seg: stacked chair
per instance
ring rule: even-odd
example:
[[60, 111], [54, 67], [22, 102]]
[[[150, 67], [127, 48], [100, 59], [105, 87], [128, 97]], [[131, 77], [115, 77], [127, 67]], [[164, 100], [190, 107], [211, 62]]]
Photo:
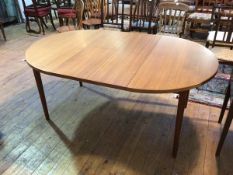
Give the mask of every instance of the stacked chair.
[[188, 16], [187, 20], [190, 24], [190, 27], [189, 30], [192, 37], [194, 32], [198, 33], [202, 33], [207, 34], [210, 27], [211, 18], [212, 10], [213, 5], [217, 4], [222, 3], [223, 0], [196, 0], [195, 3], [195, 9], [193, 13], [192, 13]]
[[156, 15], [157, 7], [157, 3], [159, 3], [155, 0], [140, 0], [136, 1], [135, 5], [134, 5], [132, 0], [131, 0], [130, 13], [129, 31], [137, 30], [142, 31], [146, 31], [149, 33], [154, 33], [154, 35], [157, 31], [157, 13]]
[[101, 16], [102, 18], [101, 7], [101, 0], [84, 0], [85, 7], [84, 8], [84, 18], [82, 22], [84, 28], [86, 29], [90, 29], [90, 27], [99, 28], [101, 25], [102, 27], [102, 21]]
[[189, 7], [188, 5], [183, 3], [167, 2], [161, 2], [159, 5], [159, 16], [158, 31], [161, 33], [166, 33], [178, 35], [180, 38], [184, 31], [185, 26], [185, 22], [187, 15], [188, 10], [189, 12]]
[[102, 14], [101, 18], [103, 26], [104, 25], [109, 25], [120, 28], [123, 30], [124, 28], [124, 22], [125, 18], [129, 18], [130, 16], [130, 1], [122, 0], [123, 1], [117, 0], [102, 0], [101, 3], [101, 10]]
[[82, 22], [84, 6], [84, 2], [81, 0], [75, 0], [74, 4], [73, 2], [72, 4], [71, 0], [57, 0], [57, 9], [60, 26], [63, 26], [64, 24], [69, 25], [71, 19], [72, 21], [74, 26], [77, 26], [77, 28], [82, 28]]
[[217, 45], [219, 46], [223, 46], [230, 47], [232, 50], [233, 46], [233, 34], [232, 36], [233, 28], [233, 6], [224, 5], [220, 4], [216, 4], [218, 5], [214, 5], [213, 8], [211, 20], [211, 29], [209, 32], [206, 43], [206, 47], [209, 47], [210, 44], [213, 47]]
[[[211, 24], [211, 30], [210, 30], [207, 38], [206, 45], [207, 47], [212, 46], [212, 47], [216, 46], [220, 46], [229, 47], [232, 49], [233, 45], [233, 38], [232, 34], [233, 26], [233, 7], [232, 5], [220, 4], [215, 4], [213, 7], [212, 11]], [[223, 146], [226, 137], [230, 127], [233, 117], [233, 73], [231, 73], [230, 79], [228, 83], [228, 87], [227, 87], [225, 96], [218, 123], [221, 123], [226, 109], [229, 102], [230, 101], [229, 111], [225, 122], [219, 142], [217, 148], [215, 155], [219, 156]]]

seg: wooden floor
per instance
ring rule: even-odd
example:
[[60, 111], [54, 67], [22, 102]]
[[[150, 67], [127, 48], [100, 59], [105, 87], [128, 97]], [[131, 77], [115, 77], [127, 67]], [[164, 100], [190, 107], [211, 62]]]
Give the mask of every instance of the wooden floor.
[[[154, 95], [132, 93], [86, 84], [80, 89], [78, 82], [42, 75], [51, 119], [51, 123], [45, 120], [35, 84], [33, 75], [31, 70], [23, 60], [25, 49], [33, 42], [41, 38], [41, 35], [30, 35], [25, 32], [24, 24], [6, 28], [6, 33], [8, 40], [5, 44], [0, 37], [0, 130], [4, 135], [4, 144], [0, 146], [0, 174], [21, 175], [32, 174], [39, 175], [48, 174], [55, 175], [59, 174], [100, 175], [184, 175], [188, 174], [197, 175], [233, 175], [233, 135], [232, 128], [228, 135], [220, 157], [216, 159], [214, 155], [222, 127], [217, 121], [221, 109], [190, 102], [185, 114], [177, 159], [173, 159], [171, 154], [172, 149], [177, 101], [172, 94]], [[46, 37], [52, 33], [46, 31]]]

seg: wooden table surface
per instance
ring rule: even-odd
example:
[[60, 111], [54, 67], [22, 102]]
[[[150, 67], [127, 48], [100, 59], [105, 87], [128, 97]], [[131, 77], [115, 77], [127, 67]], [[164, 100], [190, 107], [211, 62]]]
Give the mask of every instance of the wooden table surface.
[[204, 47], [194, 42], [173, 37], [135, 33], [127, 33], [115, 31], [99, 30], [89, 30], [87, 31], [77, 31], [58, 34], [42, 39], [31, 46], [26, 53], [26, 60], [30, 66], [42, 72], [50, 74], [105, 86], [117, 88], [135, 92], [153, 93], [174, 92], [178, 92], [197, 87], [209, 80], [215, 75], [218, 66], [218, 62], [214, 54]]
[[55, 35], [42, 39], [31, 46], [26, 53], [26, 57], [28, 64], [32, 67], [46, 119], [49, 120], [49, 115], [41, 77], [40, 72], [61, 77], [68, 78], [91, 83], [135, 92], [150, 93], [158, 93], [179, 92], [179, 97], [173, 147], [173, 157], [176, 157], [178, 149], [184, 111], [187, 106], [189, 91], [192, 88], [199, 86], [213, 77], [217, 71], [218, 66], [218, 62], [213, 53], [204, 47], [196, 43], [186, 40], [173, 37], [135, 33], [125, 33], [114, 31], [98, 30], [90, 31], [77, 31], [64, 33]]

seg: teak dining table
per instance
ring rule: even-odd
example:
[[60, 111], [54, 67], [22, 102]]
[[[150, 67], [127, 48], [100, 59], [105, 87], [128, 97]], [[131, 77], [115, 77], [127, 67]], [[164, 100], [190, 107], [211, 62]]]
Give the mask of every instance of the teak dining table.
[[203, 84], [209, 80], [216, 74], [218, 66], [218, 62], [214, 54], [206, 48], [199, 44], [187, 40], [169, 36], [141, 34], [141, 33], [112, 31], [106, 30], [82, 30], [53, 35], [42, 39], [32, 44], [26, 51], [26, 61], [33, 70], [46, 119], [49, 120], [49, 116], [42, 82], [40, 73], [43, 73], [59, 77], [76, 80], [83, 82], [139, 93], [179, 93], [178, 107], [176, 118], [175, 130], [173, 148], [173, 157], [176, 157], [178, 148], [183, 116], [188, 100], [189, 90]]

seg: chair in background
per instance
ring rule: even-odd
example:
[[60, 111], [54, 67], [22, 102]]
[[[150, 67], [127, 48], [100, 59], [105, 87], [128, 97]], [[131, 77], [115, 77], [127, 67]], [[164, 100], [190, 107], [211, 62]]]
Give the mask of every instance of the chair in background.
[[66, 22], [66, 25], [69, 25], [71, 19], [73, 22], [74, 27], [81, 28], [82, 28], [82, 20], [83, 16], [84, 4], [83, 0], [74, 0], [76, 1], [72, 4], [70, 0], [69, 1], [61, 0], [57, 0], [58, 11], [58, 15], [60, 26], [63, 26], [64, 24], [64, 18]]
[[179, 36], [180, 37], [184, 32], [185, 22], [187, 15], [188, 10], [189, 12], [189, 6], [183, 3], [167, 2], [163, 2], [159, 4], [159, 22], [158, 29], [160, 33], [166, 33], [175, 34]]
[[233, 6], [219, 5], [215, 5], [213, 8], [212, 17], [211, 23], [212, 21], [211, 32], [210, 30], [207, 38], [206, 45], [207, 49], [208, 48], [210, 44], [213, 47], [217, 45], [219, 46], [223, 46], [230, 47], [232, 50], [233, 46]]
[[194, 32], [196, 33], [200, 33], [207, 34], [209, 30], [210, 26], [212, 10], [213, 5], [216, 4], [223, 3], [223, 0], [195, 0], [195, 11], [188, 16], [186, 21], [190, 23], [190, 27], [189, 29], [191, 37], [192, 37]]
[[101, 15], [102, 17], [101, 10], [101, 0], [84, 0], [84, 12], [83, 17], [84, 15], [84, 20], [82, 22], [84, 29], [90, 29], [91, 26], [95, 27], [93, 28], [98, 28], [103, 25], [102, 24]]
[[67, 26], [69, 21], [71, 19], [72, 19], [74, 24], [75, 22], [76, 14], [74, 6], [76, 5], [70, 1], [72, 0], [56, 0], [57, 6], [57, 12], [60, 26], [63, 26], [64, 24], [64, 19], [66, 23]]
[[135, 6], [133, 3], [133, 0], [131, 0], [130, 11], [130, 20], [129, 29], [130, 31], [137, 30], [142, 31], [146, 31], [149, 33], [154, 33], [154, 35], [157, 31], [157, 25], [158, 17], [156, 13], [157, 11], [157, 1], [155, 0], [139, 0], [135, 2]]
[[119, 1], [121, 0], [101, 0], [101, 21], [103, 25], [109, 25], [117, 27], [120, 27], [123, 31], [124, 19], [126, 15], [130, 16], [129, 11], [129, 4], [126, 4], [125, 0]]
[[6, 42], [6, 35], [5, 35], [3, 23], [0, 21], [0, 28], [4, 39]]
[[161, 3], [162, 2], [176, 2], [183, 3], [189, 6], [189, 11], [188, 12], [190, 13], [195, 11], [195, 0], [174, 0], [176, 1], [172, 0], [162, 0], [158, 1]]
[[[22, 0], [23, 4], [24, 12], [26, 20], [26, 31], [29, 33], [33, 33], [40, 34], [42, 30], [43, 34], [45, 34], [45, 32], [44, 27], [48, 28], [44, 20], [44, 18], [49, 17], [52, 25], [55, 30], [55, 26], [53, 22], [51, 11], [51, 5], [49, 0], [45, 0], [45, 3], [38, 3], [40, 2], [36, 0], [32, 0], [32, 4], [28, 5], [27, 6], [25, 0]], [[32, 29], [31, 28], [30, 22], [33, 22], [31, 21], [35, 21], [37, 24], [39, 28], [37, 31]]]

